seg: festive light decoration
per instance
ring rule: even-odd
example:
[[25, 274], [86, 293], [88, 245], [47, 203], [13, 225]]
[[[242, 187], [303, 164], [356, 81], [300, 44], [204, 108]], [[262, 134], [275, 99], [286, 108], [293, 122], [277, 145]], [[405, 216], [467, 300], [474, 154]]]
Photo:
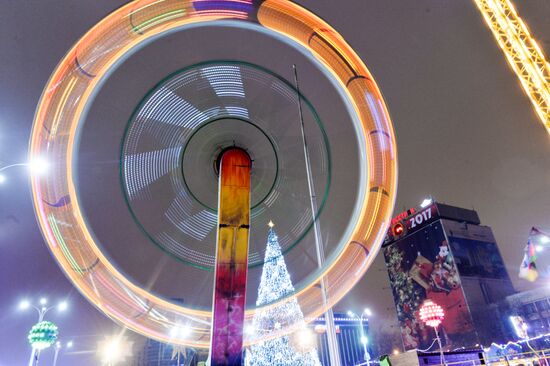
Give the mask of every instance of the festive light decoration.
[[429, 299], [426, 299], [421, 306], [419, 312], [419, 316], [422, 322], [423, 322], [428, 326], [433, 327], [439, 348], [440, 356], [440, 364], [444, 366], [445, 362], [444, 353], [441, 341], [437, 328], [440, 325], [444, 318], [444, 312], [443, 308]]
[[534, 282], [539, 276], [536, 263], [537, 258], [536, 251], [536, 247], [535, 243], [539, 242], [541, 237], [546, 237], [541, 231], [534, 227], [533, 227], [530, 232], [527, 243], [524, 250], [524, 256], [521, 264], [519, 270], [518, 277], [529, 281]]
[[[288, 336], [284, 336], [260, 342], [251, 346], [247, 352], [246, 365], [251, 366], [294, 365], [321, 366], [315, 346], [315, 337], [313, 332], [306, 327], [304, 316], [295, 297], [281, 306], [268, 308], [264, 311], [257, 312], [254, 317], [251, 331], [254, 335], [262, 337], [277, 333], [280, 329], [282, 324], [300, 324], [300, 329]], [[293, 293], [294, 288], [283, 257], [276, 233], [273, 229], [274, 224], [270, 222], [265, 260], [258, 292], [257, 306], [269, 304]]]
[[531, 35], [526, 25], [519, 16], [511, 0], [474, 0], [511, 66], [518, 77], [524, 89], [546, 129], [550, 134], [550, 65], [547, 61], [541, 49]]
[[28, 340], [31, 346], [35, 349], [40, 351], [45, 349], [53, 345], [56, 341], [58, 337], [58, 327], [54, 323], [47, 321], [43, 321], [34, 325], [31, 329], [28, 335]]
[[[129, 2], [114, 11], [85, 34], [63, 58], [49, 80], [36, 111], [29, 151], [31, 162], [40, 157], [52, 162], [49, 175], [32, 175], [33, 200], [38, 221], [50, 249], [67, 276], [86, 298], [112, 319], [141, 334], [160, 341], [204, 348], [209, 346], [213, 312], [185, 305], [174, 304], [139, 286], [119, 269], [102, 250], [87, 222], [75, 175], [79, 136], [89, 105], [117, 64], [156, 39], [193, 28], [210, 27], [221, 29], [218, 25], [223, 23], [239, 29], [265, 34], [300, 50], [332, 80], [336, 91], [349, 105], [350, 119], [359, 142], [356, 155], [361, 158], [357, 167], [358, 202], [350, 213], [353, 218], [330, 262], [296, 294], [302, 310], [308, 317], [317, 317], [338, 302], [360, 279], [372, 263], [387, 230], [396, 196], [397, 182], [397, 155], [392, 124], [382, 96], [372, 76], [361, 59], [338, 32], [320, 18], [291, 1], [283, 0], [250, 1], [244, 0], [209, 1], [187, 0], [142, 0]], [[194, 331], [185, 338], [171, 338], [171, 328], [186, 320]], [[210, 118], [227, 117], [226, 108], [219, 108]], [[258, 309], [253, 308], [245, 312], [245, 324], [251, 320]], [[326, 292], [318, 291], [321, 283], [330, 285]], [[288, 333], [293, 330], [293, 325], [282, 324]], [[324, 293], [331, 294], [324, 300]]]
[[425, 324], [431, 327], [436, 328], [439, 326], [444, 318], [444, 312], [443, 308], [429, 299], [426, 299], [420, 308], [419, 312], [420, 318]]

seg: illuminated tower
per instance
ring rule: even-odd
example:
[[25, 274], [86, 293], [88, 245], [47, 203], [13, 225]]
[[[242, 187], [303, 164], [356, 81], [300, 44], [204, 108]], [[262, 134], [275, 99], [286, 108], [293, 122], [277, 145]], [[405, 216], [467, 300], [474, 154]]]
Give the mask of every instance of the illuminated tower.
[[490, 227], [481, 225], [477, 212], [439, 203], [432, 203], [423, 208], [409, 210], [394, 219], [386, 239], [383, 250], [401, 331], [403, 343], [406, 349], [424, 349], [430, 346], [434, 338], [433, 330], [425, 326], [420, 320], [418, 312], [423, 301], [429, 299], [443, 307], [446, 316], [439, 328], [443, 344], [446, 350], [464, 346], [468, 347], [500, 340], [504, 337], [504, 325], [499, 315], [498, 305], [506, 296], [515, 293]]

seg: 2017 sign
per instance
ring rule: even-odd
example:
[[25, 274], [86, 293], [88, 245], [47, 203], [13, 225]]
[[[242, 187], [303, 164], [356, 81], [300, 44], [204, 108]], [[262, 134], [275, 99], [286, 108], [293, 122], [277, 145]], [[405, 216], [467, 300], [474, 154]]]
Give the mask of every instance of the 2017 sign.
[[407, 226], [409, 229], [413, 229], [417, 226], [422, 224], [428, 221], [433, 218], [432, 211], [435, 206], [431, 205], [433, 206], [431, 206], [415, 215], [408, 218]]

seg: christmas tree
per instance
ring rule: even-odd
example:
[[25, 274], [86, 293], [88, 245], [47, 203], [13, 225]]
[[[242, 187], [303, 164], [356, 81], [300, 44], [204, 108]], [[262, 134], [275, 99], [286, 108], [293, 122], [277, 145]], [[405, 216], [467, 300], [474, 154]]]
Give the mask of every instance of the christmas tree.
[[[282, 305], [259, 312], [253, 318], [253, 332], [259, 337], [269, 336], [269, 334], [287, 325], [297, 325], [301, 330], [293, 334], [260, 342], [251, 346], [247, 351], [245, 362], [247, 366], [282, 366], [286, 365], [301, 366], [321, 366], [316, 349], [311, 343], [312, 334], [307, 330], [303, 314], [297, 300], [294, 298]], [[273, 229], [273, 225], [270, 221], [266, 253], [256, 305], [260, 306], [268, 304], [289, 295], [295, 291], [284, 260], [277, 236]]]

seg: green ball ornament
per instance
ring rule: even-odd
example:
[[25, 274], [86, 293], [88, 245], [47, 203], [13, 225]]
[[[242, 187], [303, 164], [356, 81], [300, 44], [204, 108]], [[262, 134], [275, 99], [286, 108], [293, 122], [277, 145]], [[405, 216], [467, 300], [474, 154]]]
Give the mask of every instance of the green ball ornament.
[[30, 344], [34, 349], [41, 350], [45, 349], [49, 347], [55, 343], [58, 337], [58, 327], [54, 323], [47, 321], [43, 321], [34, 325], [31, 329], [28, 335], [28, 340]]

